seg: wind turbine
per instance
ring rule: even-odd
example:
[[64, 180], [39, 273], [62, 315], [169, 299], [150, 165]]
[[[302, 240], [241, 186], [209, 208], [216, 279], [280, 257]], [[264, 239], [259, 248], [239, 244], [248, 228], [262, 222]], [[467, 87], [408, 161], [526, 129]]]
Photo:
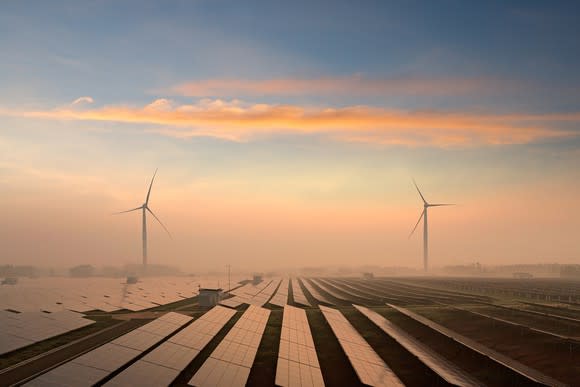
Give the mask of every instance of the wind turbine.
[[128, 210], [115, 213], [115, 215], [139, 210], [142, 210], [142, 253], [143, 265], [145, 269], [147, 265], [147, 228], [146, 213], [149, 212], [159, 223], [171, 238], [171, 235], [168, 230], [165, 226], [149, 207], [148, 205], [152, 186], [157, 172], [157, 168], [151, 180], [145, 201], [145, 203], [138, 207]]
[[409, 238], [412, 236], [420, 222], [424, 217], [423, 226], [423, 251], [424, 269], [426, 273], [428, 270], [428, 259], [429, 255], [428, 246], [428, 207], [448, 206], [455, 205], [453, 204], [447, 204], [443, 203], [433, 204], [428, 203], [421, 192], [414, 179], [413, 182], [424, 204], [424, 208], [418, 220], [410, 234], [409, 233]]

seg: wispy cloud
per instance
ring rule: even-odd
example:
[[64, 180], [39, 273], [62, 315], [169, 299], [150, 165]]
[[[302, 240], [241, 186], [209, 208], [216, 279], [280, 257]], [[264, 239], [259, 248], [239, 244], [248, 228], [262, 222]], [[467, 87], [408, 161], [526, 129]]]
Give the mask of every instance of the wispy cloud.
[[267, 96], [276, 95], [290, 96], [303, 95], [367, 95], [371, 96], [382, 95], [460, 95], [474, 93], [480, 94], [501, 93], [511, 90], [519, 90], [525, 87], [523, 83], [518, 81], [484, 78], [408, 78], [374, 79], [357, 75], [346, 77], [298, 78], [284, 78], [260, 80], [236, 79], [216, 79], [192, 81], [176, 85], [163, 92], [167, 94], [195, 97]]
[[76, 99], [71, 103], [72, 106], [77, 105], [86, 104], [90, 104], [94, 103], [94, 101], [92, 97], [88, 96], [84, 96]]
[[229, 101], [204, 99], [195, 104], [177, 105], [170, 100], [159, 99], [143, 107], [119, 106], [108, 106], [90, 109], [60, 108], [52, 110], [30, 111], [14, 111], [0, 110], [0, 114], [40, 119], [104, 121], [152, 125], [159, 125], [153, 131], [175, 137], [211, 136], [238, 141], [247, 141], [253, 138], [287, 133], [309, 135], [324, 135], [339, 141], [392, 145], [423, 146], [470, 146], [496, 144], [523, 144], [555, 138], [573, 136], [577, 133], [559, 128], [562, 122], [580, 122], [580, 113], [560, 114], [486, 114], [391, 110], [362, 106], [353, 106], [338, 108], [321, 108], [290, 105], [249, 104], [236, 100]]

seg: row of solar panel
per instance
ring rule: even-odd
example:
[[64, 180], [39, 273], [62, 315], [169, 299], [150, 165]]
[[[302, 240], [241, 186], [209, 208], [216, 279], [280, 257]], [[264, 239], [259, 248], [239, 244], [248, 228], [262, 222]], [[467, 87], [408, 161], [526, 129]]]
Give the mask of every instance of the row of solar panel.
[[294, 301], [294, 302], [302, 305], [309, 306], [311, 305], [305, 295], [301, 288], [298, 280], [296, 279], [292, 279], [291, 283]]
[[284, 387], [304, 386], [315, 387], [324, 386], [324, 383], [317, 356], [313, 339], [306, 315], [303, 309], [285, 305], [282, 325], [275, 384]]
[[[0, 287], [0, 310], [13, 310], [21, 312], [36, 312], [41, 311], [54, 312], [64, 310], [71, 310], [79, 312], [85, 312], [91, 310], [101, 310], [109, 312], [121, 309], [136, 311], [170, 303], [197, 295], [198, 287], [217, 287], [225, 282], [228, 278], [217, 276], [205, 276], [203, 277], [164, 277], [160, 278], [148, 277], [141, 279], [137, 284], [126, 284], [124, 279], [95, 277], [87, 278], [70, 278], [50, 277], [30, 279], [26, 278], [21, 278], [16, 285]], [[233, 285], [245, 277], [237, 275], [231, 278]]]
[[278, 306], [283, 307], [287, 304], [288, 300], [289, 286], [289, 280], [288, 278], [284, 278], [281, 282], [279, 287], [278, 289], [272, 298], [269, 302], [270, 304]]
[[191, 317], [172, 312], [165, 315], [126, 334], [109, 343], [105, 344], [51, 370], [30, 381], [27, 385], [34, 386], [91, 386], [99, 382], [137, 357], [150, 348], [163, 340], [169, 335], [190, 321]]
[[476, 386], [480, 384], [472, 378], [458, 367], [415, 339], [379, 314], [372, 310], [362, 306], [355, 305], [353, 306], [391, 337], [428, 367], [450, 384], [458, 386]]
[[320, 308], [323, 314], [362, 383], [373, 386], [402, 386], [404, 385], [372, 348], [348, 321], [340, 311], [335, 309], [329, 308], [321, 305]]
[[333, 301], [332, 301], [327, 297], [320, 293], [309, 281], [310, 280], [304, 279], [302, 283], [308, 292], [319, 302], [321, 302], [330, 305], [335, 305]]
[[93, 320], [85, 319], [83, 315], [72, 311], [61, 311], [52, 313], [34, 312], [15, 313], [7, 311], [0, 311], [0, 355], [17, 349], [79, 328], [93, 324]]
[[[107, 385], [122, 386], [136, 385], [145, 386], [169, 385], [214, 337], [233, 316], [236, 311], [218, 306], [167, 339], [171, 335], [189, 322], [192, 318], [176, 313], [170, 313], [52, 370], [33, 380], [29, 385], [91, 385], [108, 379], [110, 375], [130, 363], [134, 363], [108, 381]], [[191, 379], [190, 384], [200, 386], [213, 385], [218, 386], [245, 385], [263, 335], [270, 314], [269, 310], [251, 305]], [[285, 304], [276, 372], [276, 384], [282, 386], [323, 386], [324, 384], [312, 336], [305, 311]], [[402, 383], [342, 314], [339, 310], [321, 306], [322, 312], [361, 381], [368, 385], [402, 385]], [[451, 383], [461, 385], [470, 385], [460, 372], [434, 355], [425, 360], [430, 354], [416, 342], [405, 341], [405, 336], [393, 329], [383, 317], [364, 307], [356, 307], [364, 314], [414, 353]], [[143, 357], [142, 354], [162, 341], [162, 343]]]
[[181, 372], [203, 349], [235, 314], [235, 310], [219, 307], [215, 307], [183, 329], [109, 381], [106, 385], [117, 386], [165, 386], [171, 384]]
[[224, 300], [220, 301], [220, 304], [229, 307], [236, 308], [243, 304], [251, 304], [251, 299], [256, 295], [260, 293], [271, 282], [263, 281], [258, 284], [249, 283], [237, 289], [232, 290], [230, 293], [234, 295], [234, 297]]
[[276, 279], [269, 281], [264, 281], [258, 285], [248, 284], [231, 292], [234, 296], [234, 297], [221, 301], [220, 304], [229, 307], [236, 308], [243, 304], [262, 306], [267, 303], [280, 284], [281, 279]]
[[516, 372], [534, 382], [552, 386], [564, 385], [564, 384], [550, 377], [517, 361], [497, 352], [482, 344], [466, 337], [408, 309], [390, 304], [386, 304], [398, 311], [428, 327], [471, 349]]
[[270, 314], [269, 310], [251, 305], [244, 313], [188, 383], [197, 386], [245, 386]]
[[331, 280], [324, 280], [324, 282], [330, 285], [340, 288], [343, 292], [348, 294], [354, 297], [359, 298], [365, 299], [365, 301], [376, 300], [377, 296], [375, 293], [370, 293], [356, 288], [352, 286], [346, 282], [340, 279], [333, 279]]
[[[188, 323], [192, 318], [176, 313], [169, 313], [141, 327], [49, 371], [30, 381], [27, 385], [34, 386], [89, 386], [102, 382], [131, 362], [133, 363], [105, 383], [114, 386], [152, 386], [169, 385], [214, 337], [235, 314], [234, 310], [217, 306], [169, 338], [166, 338]], [[245, 385], [271, 311], [251, 305], [232, 328], [191, 380], [190, 384], [198, 385]], [[135, 362], [134, 360], [165, 339], [167, 339]]]

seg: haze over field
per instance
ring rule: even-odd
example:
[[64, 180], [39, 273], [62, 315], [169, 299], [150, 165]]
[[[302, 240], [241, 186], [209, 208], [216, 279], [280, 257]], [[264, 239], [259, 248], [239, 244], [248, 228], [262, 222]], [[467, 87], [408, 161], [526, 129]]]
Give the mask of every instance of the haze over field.
[[142, 205], [153, 170], [160, 168], [151, 195], [151, 207], [173, 234], [170, 240], [159, 225], [149, 220], [149, 262], [205, 270], [222, 269], [226, 263], [252, 270], [337, 264], [423, 267], [421, 233], [407, 238], [423, 207], [411, 180], [415, 178], [429, 202], [458, 203], [455, 207], [429, 210], [430, 258], [433, 266], [470, 263], [497, 264], [554, 262], [580, 263], [580, 192], [580, 27], [577, 4], [547, 2], [423, 3], [283, 2], [227, 2], [215, 1], [153, 2], [17, 2], [0, 4], [0, 264], [67, 265], [86, 263], [104, 265], [141, 262], [141, 219], [137, 212], [113, 217], [111, 213]]

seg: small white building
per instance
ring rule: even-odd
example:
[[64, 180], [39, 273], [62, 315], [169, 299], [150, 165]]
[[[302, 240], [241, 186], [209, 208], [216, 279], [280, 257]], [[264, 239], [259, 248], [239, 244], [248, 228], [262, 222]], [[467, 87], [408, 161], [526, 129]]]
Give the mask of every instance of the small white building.
[[199, 294], [198, 299], [200, 307], [212, 307], [217, 305], [221, 301], [223, 294], [223, 289], [219, 288], [211, 289], [213, 288], [199, 288]]

